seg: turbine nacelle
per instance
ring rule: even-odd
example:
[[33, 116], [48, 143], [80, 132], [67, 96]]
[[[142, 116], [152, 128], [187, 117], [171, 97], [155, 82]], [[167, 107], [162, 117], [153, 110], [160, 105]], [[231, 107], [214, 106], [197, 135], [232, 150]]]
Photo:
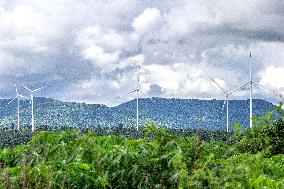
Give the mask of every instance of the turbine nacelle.
[[241, 86], [235, 89], [228, 91], [230, 90], [225, 90], [219, 83], [212, 78], [210, 79], [222, 90], [225, 95], [225, 99], [223, 104], [222, 107], [221, 113], [222, 113], [225, 107], [226, 104], [227, 106], [227, 132], [229, 132], [229, 96], [234, 93], [238, 91], [244, 90], [243, 89], [244, 87], [250, 83], [248, 82]]
[[46, 86], [42, 87], [32, 90], [26, 86], [24, 84], [23, 87], [31, 93], [33, 93], [43, 89], [47, 87]]
[[23, 98], [28, 99], [28, 98], [20, 94], [19, 94], [16, 83], [15, 85], [15, 89], [16, 95], [13, 99], [8, 102], [8, 104], [12, 103], [15, 99], [16, 100], [18, 101], [17, 110], [17, 129], [19, 132], [20, 128], [20, 107], [19, 102], [20, 104], [20, 99]]
[[8, 102], [8, 104], [12, 103], [14, 100], [22, 98], [29, 100], [29, 98], [23, 95], [19, 94], [16, 83], [15, 86], [16, 95], [13, 99]]

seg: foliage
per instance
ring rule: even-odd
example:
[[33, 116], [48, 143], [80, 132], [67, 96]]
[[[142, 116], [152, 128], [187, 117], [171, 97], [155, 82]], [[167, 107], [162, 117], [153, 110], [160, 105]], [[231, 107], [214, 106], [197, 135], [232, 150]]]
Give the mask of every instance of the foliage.
[[234, 136], [235, 139], [239, 137], [240, 141], [235, 144], [234, 146], [237, 151], [241, 153], [254, 153], [262, 152], [268, 156], [280, 154], [284, 153], [284, 117], [283, 111], [280, 104], [276, 112], [267, 113], [267, 115], [260, 117], [256, 117], [254, 121], [255, 126], [253, 128], [246, 130], [237, 129]]
[[[284, 155], [277, 151], [278, 156], [271, 153], [269, 158], [263, 153], [266, 147], [258, 148], [255, 152], [250, 148], [245, 147], [241, 144], [244, 140], [250, 143], [251, 137], [262, 142], [263, 135], [249, 130], [242, 133], [243, 139], [231, 145], [222, 141], [211, 140], [203, 141], [196, 134], [189, 137], [182, 137], [170, 133], [168, 129], [159, 129], [152, 123], [148, 123], [144, 131], [144, 137], [137, 139], [127, 139], [124, 135], [113, 136], [115, 135], [100, 136], [92, 131], [83, 132], [79, 130], [53, 131], [43, 131], [38, 133], [25, 145], [21, 145], [11, 148], [0, 148], [0, 188], [11, 186], [15, 188], [222, 188], [284, 188], [284, 175], [283, 171]], [[275, 121], [276, 130], [283, 132], [283, 122]], [[276, 141], [269, 149], [284, 149]], [[270, 130], [260, 127], [271, 136]], [[277, 138], [283, 135], [272, 135]]]
[[245, 129], [239, 124], [235, 124], [234, 133], [227, 133], [220, 131], [207, 131], [200, 129], [193, 130], [185, 129], [174, 129], [158, 128], [154, 123], [149, 122], [143, 131], [137, 131], [130, 128], [121, 128], [117, 127], [110, 129], [95, 128], [91, 129], [69, 129], [65, 126], [61, 131], [42, 128], [42, 131], [31, 133], [27, 130], [16, 132], [6, 128], [0, 135], [2, 148], [0, 148], [0, 188], [152, 188], [263, 188], [284, 188], [284, 174], [283, 170], [284, 164], [284, 115], [282, 109], [278, 107], [277, 112], [269, 113], [265, 116], [254, 118], [254, 128]]

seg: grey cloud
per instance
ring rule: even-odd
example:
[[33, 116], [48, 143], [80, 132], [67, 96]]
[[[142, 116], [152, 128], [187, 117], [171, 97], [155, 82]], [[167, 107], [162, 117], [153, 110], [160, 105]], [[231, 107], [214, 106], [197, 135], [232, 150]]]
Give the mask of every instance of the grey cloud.
[[233, 36], [236, 40], [244, 39], [241, 41], [243, 41], [246, 39], [254, 41], [258, 41], [277, 42], [284, 42], [284, 33], [279, 33], [274, 31], [264, 30], [253, 30], [239, 29], [229, 25], [225, 25], [223, 26], [218, 27], [214, 28], [211, 28], [204, 32], [201, 32], [201, 34], [204, 33], [210, 35], [218, 35], [221, 37], [220, 38], [225, 35]]
[[[0, 91], [3, 96], [11, 96], [13, 92], [13, 84], [19, 80], [26, 84], [33, 86], [49, 85], [46, 94], [52, 97], [67, 100], [71, 99], [83, 101], [113, 103], [107, 99], [132, 89], [136, 85], [135, 74], [137, 64], [132, 62], [123, 63], [124, 59], [140, 54], [144, 55], [145, 59], [143, 65], [153, 65], [172, 66], [178, 63], [188, 66], [188, 74], [183, 74], [191, 80], [191, 84], [195, 86], [192, 68], [201, 72], [198, 82], [206, 88], [211, 86], [207, 83], [211, 76], [224, 80], [227, 88], [233, 88], [245, 81], [248, 73], [248, 52], [253, 51], [257, 64], [254, 68], [256, 73], [254, 78], [259, 81], [262, 77], [261, 73], [270, 65], [283, 66], [284, 57], [280, 55], [283, 49], [284, 38], [283, 13], [284, 4], [281, 0], [267, 1], [253, 1], [246, 5], [246, 1], [239, 1], [235, 5], [230, 1], [217, 1], [213, 3], [209, 1], [173, 1], [145, 0], [141, 1], [131, 0], [118, 0], [44, 1], [40, 3], [36, 0], [27, 1], [21, 0], [19, 1], [1, 1], [0, 5], [6, 12], [10, 13], [20, 5], [31, 7], [34, 12], [42, 16], [34, 26], [24, 25], [28, 29], [22, 36], [27, 37], [36, 37], [35, 44], [16, 43], [8, 43], [17, 36], [21, 36], [21, 32], [8, 33], [1, 35], [6, 27], [16, 30], [16, 26], [0, 25], [0, 41], [9, 41], [5, 44], [0, 42], [0, 68], [4, 68], [0, 73]], [[87, 27], [99, 26], [104, 31], [112, 31], [124, 36], [128, 39], [135, 33], [132, 23], [146, 8], [155, 8], [159, 10], [163, 20], [158, 27], [153, 27], [150, 32], [139, 36], [139, 40], [130, 45], [115, 49], [120, 52], [118, 59], [111, 68], [102, 66], [98, 67], [95, 60], [83, 59], [82, 54], [82, 49], [77, 43], [78, 34]], [[211, 90], [203, 92], [184, 89], [180, 87], [180, 93], [168, 91], [150, 80], [145, 80], [143, 87], [148, 88], [149, 95], [184, 95], [180, 97], [215, 97], [220, 94]], [[171, 18], [174, 23], [178, 22], [186, 30], [180, 30], [171, 24]], [[44, 31], [39, 34], [35, 32], [36, 26], [41, 26]], [[114, 50], [99, 44], [108, 53]], [[40, 47], [47, 47], [48, 51], [35, 51]], [[202, 54], [213, 49], [214, 52], [207, 52], [207, 63]], [[181, 80], [180, 86], [185, 86], [185, 80]]]
[[149, 95], [154, 96], [159, 96], [163, 95], [163, 94], [162, 90], [160, 86], [156, 84], [151, 84], [150, 87], [149, 91]]

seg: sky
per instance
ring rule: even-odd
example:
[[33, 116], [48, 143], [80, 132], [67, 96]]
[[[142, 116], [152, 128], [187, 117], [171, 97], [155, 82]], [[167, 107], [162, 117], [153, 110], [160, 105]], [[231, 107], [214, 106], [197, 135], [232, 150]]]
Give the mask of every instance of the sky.
[[[249, 63], [252, 62], [253, 80], [268, 90], [254, 88], [254, 97], [267, 99], [275, 102], [279, 100], [270, 90], [274, 91], [279, 94], [284, 94], [284, 1], [280, 0], [139, 0], [0, 0], [0, 98], [12, 98], [15, 94], [14, 83], [18, 83], [20, 93], [28, 95], [22, 84], [34, 89], [43, 86], [48, 86], [35, 95], [69, 101], [104, 104], [112, 106], [134, 98], [133, 94], [124, 97], [119, 100], [115, 98], [136, 88], [137, 80], [138, 66], [141, 65], [140, 76], [141, 97], [190, 98], [210, 99], [214, 98], [223, 99], [225, 95], [209, 78], [213, 78], [226, 90], [233, 90], [249, 81]], [[231, 95], [232, 99], [249, 99], [249, 92], [244, 89]], [[252, 57], [248, 58], [251, 51]]]

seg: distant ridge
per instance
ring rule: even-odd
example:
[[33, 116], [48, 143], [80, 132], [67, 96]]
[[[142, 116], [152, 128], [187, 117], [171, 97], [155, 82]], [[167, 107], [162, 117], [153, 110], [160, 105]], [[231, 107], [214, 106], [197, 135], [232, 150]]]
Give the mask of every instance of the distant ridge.
[[[126, 102], [114, 107], [110, 107], [100, 104], [91, 104], [71, 102], [64, 102], [48, 98], [39, 97], [34, 99], [35, 103], [36, 126], [44, 125], [49, 127], [58, 128], [65, 126], [83, 128], [100, 127], [104, 128], [115, 127], [135, 127], [135, 116], [136, 100]], [[225, 111], [221, 112], [223, 100], [176, 99], [175, 98], [169, 99], [156, 97], [151, 100], [147, 98], [142, 98], [139, 100], [140, 116], [140, 127], [143, 127], [146, 122], [151, 121], [155, 122], [159, 127], [182, 128], [188, 128], [195, 129], [199, 128], [211, 130], [225, 130], [226, 126]], [[249, 124], [249, 100], [230, 100], [230, 125], [236, 122], [240, 123], [247, 128]], [[7, 106], [9, 99], [0, 99], [0, 127], [13, 127], [16, 120], [16, 103]], [[259, 116], [264, 115], [268, 112], [273, 110], [275, 106], [271, 103], [261, 99], [253, 99], [253, 112], [255, 116]], [[21, 119], [22, 126], [29, 127], [30, 121], [30, 105], [28, 101], [22, 101], [21, 106]]]

